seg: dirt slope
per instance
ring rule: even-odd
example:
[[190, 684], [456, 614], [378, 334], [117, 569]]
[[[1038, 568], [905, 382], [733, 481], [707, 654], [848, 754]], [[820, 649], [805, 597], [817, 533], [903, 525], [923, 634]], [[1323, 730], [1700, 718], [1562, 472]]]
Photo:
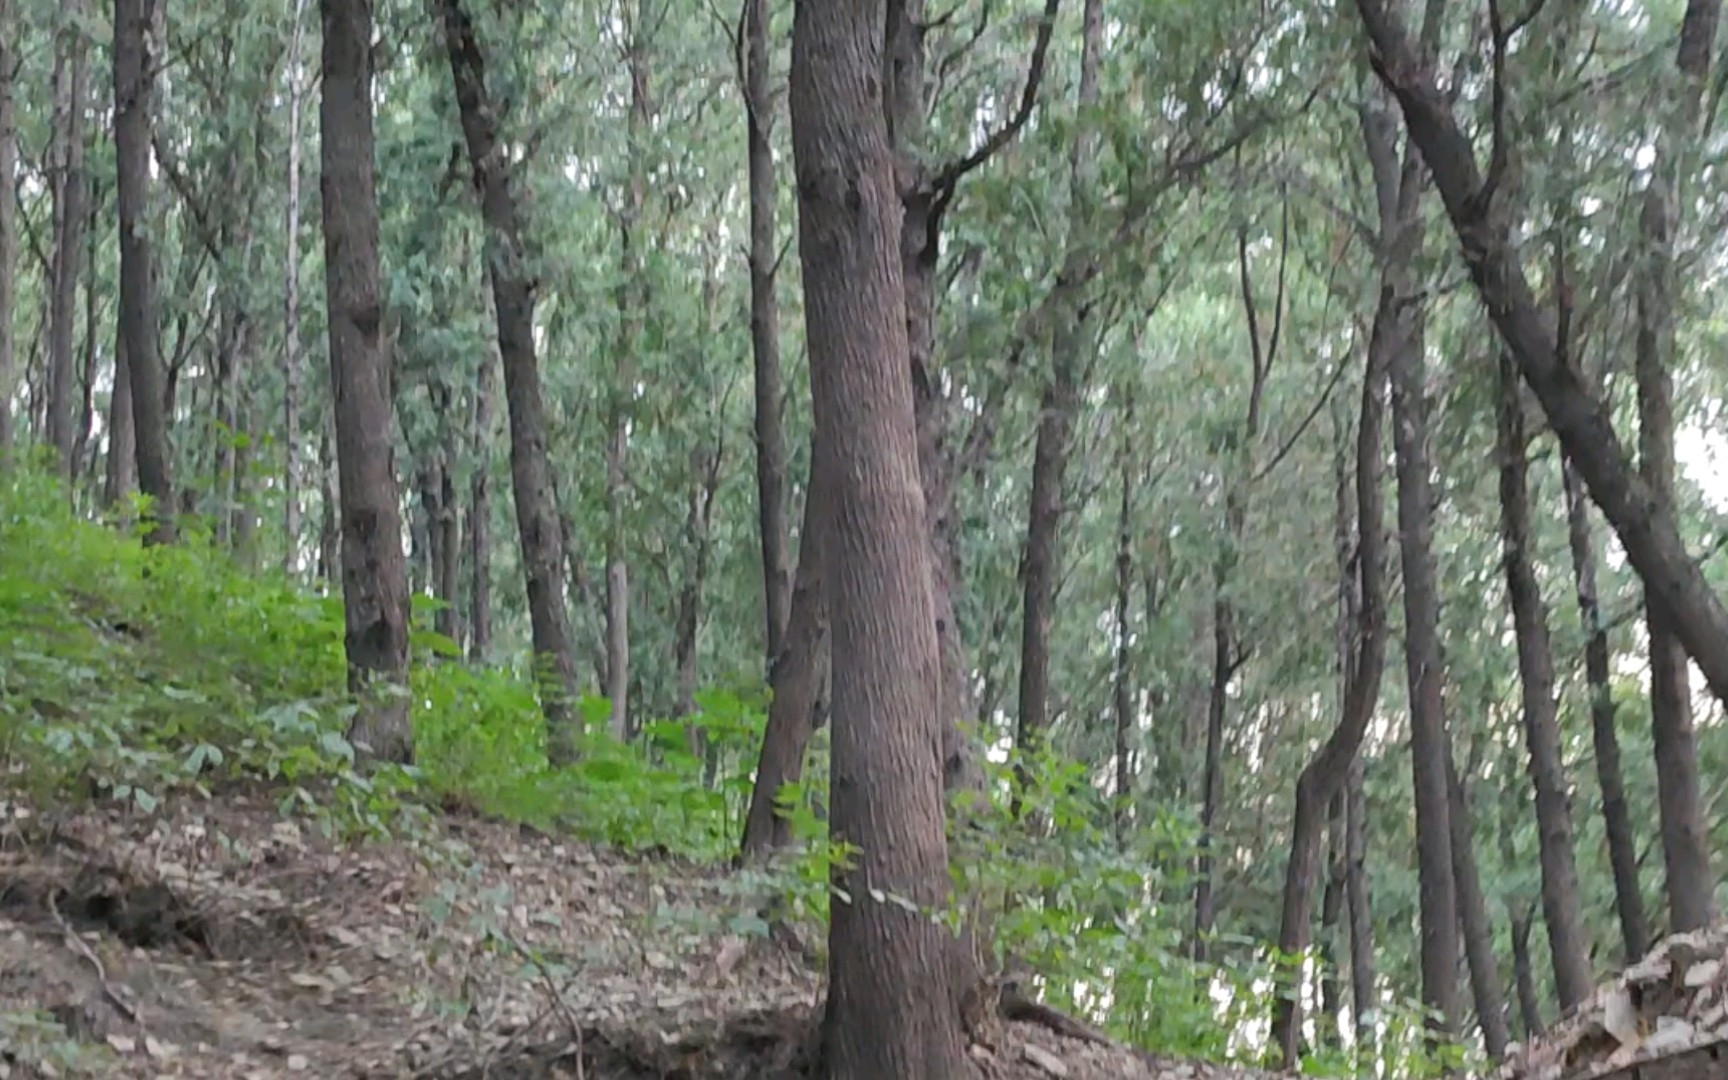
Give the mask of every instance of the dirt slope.
[[[170, 805], [147, 817], [108, 809], [48, 821], [18, 803], [0, 804], [0, 1076], [423, 1078], [737, 1078], [800, 1075], [808, 1064], [821, 989], [807, 962], [782, 945], [725, 934], [722, 920], [742, 904], [719, 875], [672, 860], [629, 860], [583, 845], [490, 823], [453, 819], [437, 842], [336, 847], [279, 816], [271, 799], [238, 797]], [[980, 1075], [1007, 1080], [1118, 1078], [1206, 1080], [1247, 1076], [1214, 1067], [1150, 1060], [1115, 1046], [1069, 1039], [1032, 1024], [997, 1024], [972, 1051]], [[51, 1016], [71, 1038], [38, 1021]]]

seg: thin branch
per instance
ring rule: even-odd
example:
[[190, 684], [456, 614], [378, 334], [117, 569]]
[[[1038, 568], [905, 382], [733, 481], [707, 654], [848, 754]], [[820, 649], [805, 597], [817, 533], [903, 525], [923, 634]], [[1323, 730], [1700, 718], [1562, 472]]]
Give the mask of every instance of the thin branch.
[[963, 177], [985, 163], [1013, 140], [1028, 121], [1035, 105], [1045, 68], [1048, 50], [1061, 0], [1046, 0], [1034, 45], [1027, 77], [1016, 112], [1003, 127], [994, 132], [981, 146], [968, 156], [950, 164], [938, 172], [933, 184], [937, 203], [945, 205], [954, 188]]

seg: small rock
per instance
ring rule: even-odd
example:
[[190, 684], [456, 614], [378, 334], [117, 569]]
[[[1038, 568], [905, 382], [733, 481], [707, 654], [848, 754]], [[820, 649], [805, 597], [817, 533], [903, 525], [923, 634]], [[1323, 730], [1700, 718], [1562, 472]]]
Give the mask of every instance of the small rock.
[[1065, 1062], [1048, 1051], [1034, 1044], [1025, 1044], [1022, 1049], [1023, 1055], [1027, 1061], [1054, 1077], [1063, 1078], [1068, 1077], [1068, 1067]]
[[305, 1071], [309, 1066], [309, 1060], [305, 1055], [299, 1054], [291, 1054], [287, 1059], [286, 1065], [289, 1071], [298, 1072]]

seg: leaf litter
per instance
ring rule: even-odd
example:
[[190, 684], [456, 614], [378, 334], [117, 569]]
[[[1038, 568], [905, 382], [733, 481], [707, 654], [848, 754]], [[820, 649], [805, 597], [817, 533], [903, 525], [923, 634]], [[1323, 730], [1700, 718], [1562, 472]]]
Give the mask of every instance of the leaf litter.
[[[272, 798], [235, 793], [208, 800], [173, 800], [148, 813], [110, 806], [43, 817], [24, 804], [0, 801], [0, 1078], [45, 1075], [242, 1080], [399, 1077], [423, 1080], [805, 1077], [814, 1061], [823, 985], [806, 949], [781, 937], [741, 936], [727, 929], [742, 902], [723, 870], [666, 858], [644, 858], [500, 823], [455, 815], [419, 841], [332, 843], [279, 814]], [[996, 1020], [982, 1027], [968, 1051], [977, 1075], [995, 1080], [1246, 1080], [1255, 1074], [1206, 1064], [1163, 1060], [1094, 1038], [1075, 1038], [1036, 1024]], [[29, 1057], [6, 1024], [43, 1014], [84, 1050], [75, 1068]]]

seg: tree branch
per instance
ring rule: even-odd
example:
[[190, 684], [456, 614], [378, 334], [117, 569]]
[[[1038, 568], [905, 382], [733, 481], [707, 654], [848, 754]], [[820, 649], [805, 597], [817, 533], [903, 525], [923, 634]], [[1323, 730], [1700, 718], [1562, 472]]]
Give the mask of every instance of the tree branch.
[[932, 185], [936, 203], [945, 206], [958, 182], [967, 174], [981, 166], [1013, 140], [1028, 121], [1035, 105], [1045, 69], [1048, 49], [1061, 0], [1046, 0], [1034, 45], [1027, 77], [1017, 109], [1007, 123], [987, 138], [984, 143], [969, 155], [946, 166], [937, 173]]

